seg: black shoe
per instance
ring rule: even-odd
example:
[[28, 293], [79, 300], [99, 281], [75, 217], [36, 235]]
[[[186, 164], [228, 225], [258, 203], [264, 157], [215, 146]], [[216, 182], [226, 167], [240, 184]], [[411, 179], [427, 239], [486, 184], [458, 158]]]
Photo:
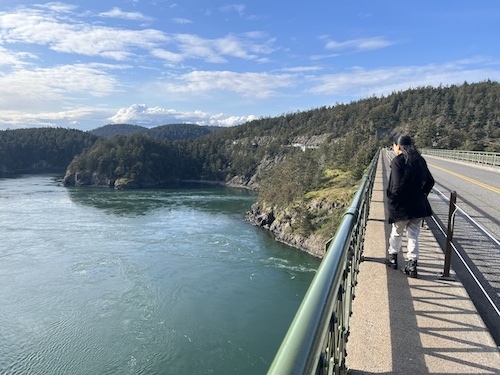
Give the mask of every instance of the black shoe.
[[397, 253], [393, 254], [389, 254], [389, 258], [386, 260], [386, 264], [394, 269], [397, 269], [398, 267], [397, 257]]
[[408, 260], [405, 265], [405, 266], [402, 270], [404, 273], [413, 278], [417, 278], [418, 277], [417, 266], [417, 261], [415, 260]]

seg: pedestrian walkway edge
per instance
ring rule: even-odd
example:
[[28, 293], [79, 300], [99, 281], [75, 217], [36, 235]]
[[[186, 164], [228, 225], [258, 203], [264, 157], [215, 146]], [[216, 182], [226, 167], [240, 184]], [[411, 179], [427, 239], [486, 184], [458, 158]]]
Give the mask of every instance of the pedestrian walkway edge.
[[[385, 159], [385, 153], [381, 153], [377, 168], [364, 247], [364, 260], [360, 265], [351, 320], [346, 359], [350, 374], [358, 375], [365, 374], [500, 374], [500, 356], [499, 351], [460, 280], [448, 281], [438, 278], [444, 264], [443, 252], [431, 231], [424, 225], [420, 233], [419, 278], [410, 278], [398, 270], [388, 268], [385, 264], [389, 226], [385, 218], [384, 199], [388, 164]], [[400, 255], [400, 267], [404, 261]]]

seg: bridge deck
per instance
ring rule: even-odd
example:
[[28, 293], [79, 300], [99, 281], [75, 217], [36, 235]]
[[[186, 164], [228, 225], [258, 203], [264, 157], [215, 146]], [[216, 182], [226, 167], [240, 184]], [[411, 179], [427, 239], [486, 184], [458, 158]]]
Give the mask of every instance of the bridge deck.
[[[419, 279], [409, 278], [401, 272], [387, 267], [385, 263], [389, 226], [386, 222], [384, 209], [385, 173], [380, 158], [374, 187], [364, 251], [365, 261], [361, 263], [353, 309], [349, 340], [347, 346], [347, 364], [350, 374], [492, 374], [500, 374], [500, 356], [499, 351], [462, 284], [460, 280], [452, 281], [440, 280], [438, 276], [443, 270], [444, 260], [443, 252], [430, 230], [423, 227], [420, 236]], [[404, 265], [401, 258], [400, 266]]]

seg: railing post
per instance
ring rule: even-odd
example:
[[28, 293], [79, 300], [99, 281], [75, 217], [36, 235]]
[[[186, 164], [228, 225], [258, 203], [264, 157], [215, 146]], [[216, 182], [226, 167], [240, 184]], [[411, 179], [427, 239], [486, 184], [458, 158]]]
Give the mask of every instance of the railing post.
[[457, 209], [456, 204], [456, 190], [451, 192], [450, 200], [448, 220], [447, 236], [446, 241], [445, 256], [445, 260], [443, 272], [439, 279], [450, 280], [456, 280], [452, 277], [450, 277], [451, 257], [452, 243], [454, 226], [455, 214]]

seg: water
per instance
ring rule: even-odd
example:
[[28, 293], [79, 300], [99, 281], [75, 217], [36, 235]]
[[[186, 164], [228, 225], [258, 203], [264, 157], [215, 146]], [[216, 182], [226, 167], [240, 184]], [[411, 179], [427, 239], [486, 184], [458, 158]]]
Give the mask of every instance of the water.
[[62, 187], [54, 177], [40, 175], [0, 180], [0, 374], [265, 374], [320, 263], [317, 259], [273, 241], [267, 233], [244, 222], [243, 215], [256, 198], [249, 192], [219, 187], [189, 187], [173, 190], [114, 191], [105, 189], [70, 189]]

